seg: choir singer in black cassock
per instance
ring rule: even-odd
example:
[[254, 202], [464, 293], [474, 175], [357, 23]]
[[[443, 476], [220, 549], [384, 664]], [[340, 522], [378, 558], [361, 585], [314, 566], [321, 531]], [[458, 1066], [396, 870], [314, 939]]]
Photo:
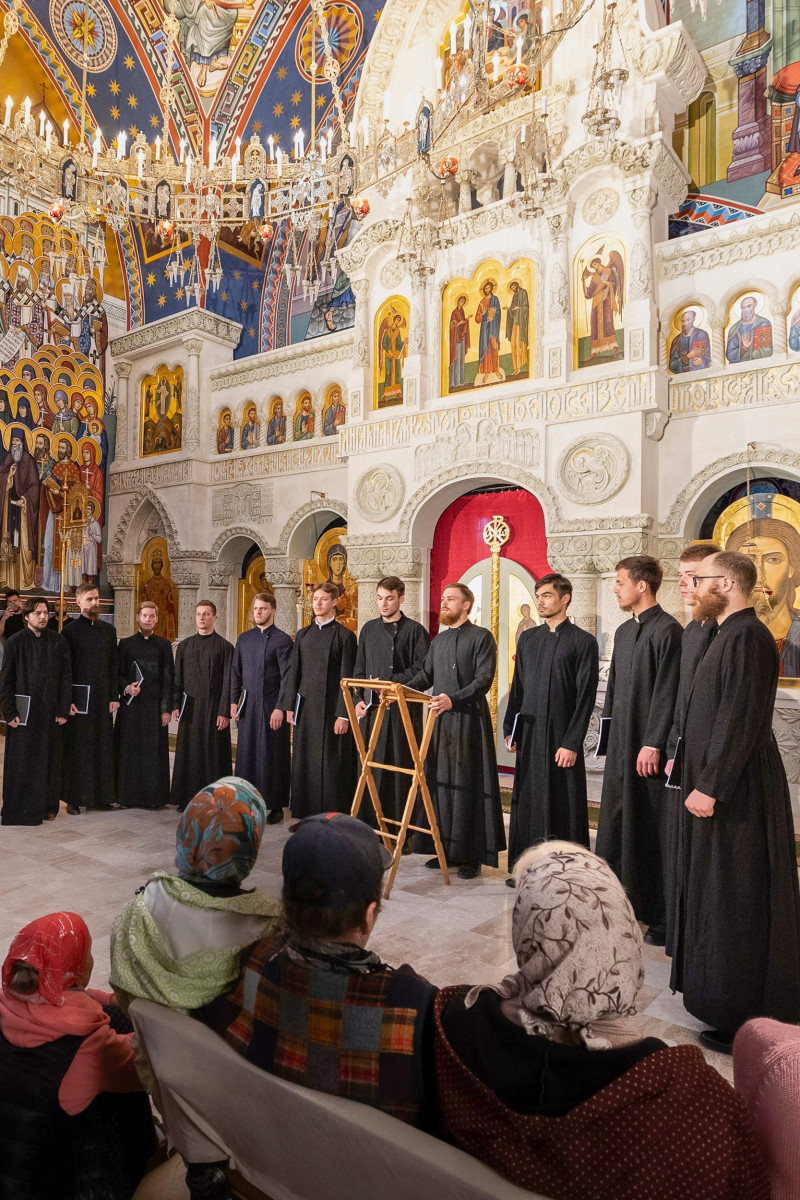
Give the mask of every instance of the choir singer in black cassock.
[[793, 821], [787, 779], [771, 725], [779, 675], [779, 655], [772, 635], [750, 606], [758, 569], [746, 555], [726, 552], [705, 559], [697, 568], [696, 618], [718, 622], [719, 629], [698, 666], [682, 727], [682, 791], [684, 805], [675, 906], [677, 917], [671, 986], [682, 993], [685, 1009], [714, 1028], [701, 1032], [700, 1040], [711, 1049], [730, 1052], [733, 1034], [750, 1017], [768, 1017], [793, 1024], [800, 1022], [800, 902]]
[[312, 599], [314, 619], [310, 625], [298, 631], [278, 706], [285, 711], [289, 722], [295, 725], [292, 756], [291, 809], [293, 817], [304, 817], [327, 811], [350, 812], [357, 779], [355, 742], [351, 735], [340, 685], [341, 678], [352, 678], [357, 646], [356, 635], [336, 620], [336, 604], [340, 591], [336, 584], [326, 581], [316, 587]]
[[[680, 675], [674, 718], [667, 745], [667, 760], [665, 772], [670, 785], [676, 752], [689, 698], [698, 666], [712, 638], [717, 632], [716, 620], [701, 621], [693, 617], [684, 628], [681, 640]], [[674, 942], [674, 891], [678, 868], [677, 859], [680, 829], [683, 818], [683, 806], [679, 788], [674, 786], [666, 786], [664, 796], [665, 807], [664, 836], [664, 871], [666, 914], [666, 954], [672, 956]], [[696, 599], [696, 590], [693, 583], [694, 575], [703, 559], [720, 552], [720, 547], [713, 542], [701, 541], [687, 545], [680, 554], [678, 583], [681, 597], [689, 610], [693, 612]]]
[[[426, 775], [448, 864], [459, 867], [460, 878], [472, 879], [480, 872], [481, 864], [497, 867], [499, 851], [506, 848], [493, 730], [486, 695], [490, 690], [496, 666], [497, 650], [491, 632], [468, 621], [475, 597], [469, 588], [460, 583], [445, 586], [441, 599], [440, 623], [445, 626], [433, 640], [422, 669], [408, 684], [420, 690], [432, 689], [431, 707], [437, 714], [426, 764]], [[439, 868], [438, 858], [430, 859], [425, 866]]]
[[237, 718], [236, 774], [254, 785], [264, 798], [269, 810], [267, 820], [271, 825], [280, 822], [289, 803], [291, 771], [290, 729], [278, 702], [289, 665], [293, 644], [292, 638], [275, 625], [276, 601], [274, 594], [260, 591], [253, 600], [253, 628], [242, 633], [237, 640], [232, 661], [231, 718]]
[[[512, 797], [508, 861], [510, 870], [523, 851], [541, 841], [561, 839], [589, 847], [588, 811], [583, 744], [596, 700], [599, 670], [598, 644], [592, 635], [569, 621], [567, 610], [573, 594], [571, 582], [560, 574], [548, 574], [539, 579], [535, 588], [537, 609], [543, 624], [523, 632], [517, 645], [514, 672], [504, 724], [507, 749], [518, 751]], [[512, 877], [506, 883], [515, 886]]]
[[[387, 576], [377, 584], [376, 599], [380, 616], [364, 624], [359, 635], [354, 677], [361, 679], [373, 678], [405, 684], [420, 671], [430, 646], [430, 636], [421, 624], [405, 616], [401, 608], [405, 594], [405, 584], [397, 576]], [[386, 711], [373, 756], [375, 761], [411, 768], [412, 762], [399, 708], [395, 704]], [[374, 774], [384, 815], [393, 820], [401, 820], [409, 788], [409, 777], [396, 772], [375, 770]], [[369, 744], [380, 697], [361, 694], [357, 697], [356, 713], [361, 723], [365, 744]], [[422, 735], [424, 704], [408, 705], [418, 744]], [[367, 792], [359, 815], [374, 825], [374, 811]]]
[[602, 724], [598, 753], [606, 755], [596, 852], [607, 861], [625, 887], [638, 920], [649, 925], [645, 940], [652, 944], [664, 946], [666, 935], [666, 910], [664, 888], [663, 835], [666, 807], [664, 796], [666, 748], [674, 713], [680, 666], [681, 624], [659, 606], [656, 597], [664, 573], [659, 562], [648, 555], [625, 557], [617, 566], [614, 592], [622, 611], [634, 614], [616, 632], [602, 719], [609, 722], [607, 738]]
[[123, 808], [161, 809], [168, 803], [170, 789], [168, 728], [172, 714], [174, 683], [174, 666], [172, 648], [168, 640], [153, 633], [159, 617], [155, 602], [143, 600], [137, 613], [138, 633], [119, 641], [119, 686], [121, 701], [115, 725], [115, 741], [117, 772], [117, 801]]
[[180, 642], [176, 651], [174, 689], [173, 716], [179, 724], [170, 797], [170, 802], [182, 811], [190, 800], [210, 782], [232, 774], [232, 760], [230, 726], [230, 686], [233, 645], [215, 631], [217, 616], [215, 603], [205, 599], [198, 602], [195, 610], [196, 634]]
[[77, 685], [88, 685], [88, 712], [82, 713], [73, 701], [64, 739], [64, 794], [69, 815], [78, 815], [81, 808], [107, 810], [113, 806], [115, 789], [113, 738], [113, 716], [118, 708], [117, 638], [114, 626], [100, 619], [100, 600], [97, 585], [85, 583], [78, 586], [75, 592], [81, 615], [63, 625], [62, 635], [70, 647], [73, 694]]
[[[71, 699], [71, 666], [69, 648], [62, 636], [47, 629], [48, 605], [44, 599], [32, 597], [23, 602], [25, 628], [8, 639], [0, 679], [0, 706], [7, 722], [3, 780], [3, 802], [1, 824], [6, 825], [38, 825], [57, 816], [61, 786], [63, 726], [69, 714]], [[22, 724], [17, 696], [29, 697], [29, 706], [26, 724]]]

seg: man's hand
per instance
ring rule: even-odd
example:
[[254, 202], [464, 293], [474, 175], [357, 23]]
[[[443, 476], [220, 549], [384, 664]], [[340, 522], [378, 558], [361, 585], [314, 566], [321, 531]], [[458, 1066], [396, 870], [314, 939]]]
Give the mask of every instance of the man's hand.
[[172, 716], [171, 712], [165, 712], [161, 714], [161, 719], [162, 727], [167, 727], [170, 723]]
[[132, 696], [136, 696], [140, 693], [141, 689], [140, 685], [134, 683], [130, 683], [124, 690], [124, 694]]
[[357, 703], [355, 708], [355, 712], [358, 720], [362, 719], [368, 710], [367, 704], [362, 700]]
[[716, 802], [715, 798], [702, 793], [695, 789], [690, 793], [685, 802], [685, 806], [692, 815], [702, 818], [712, 817], [713, 815]]
[[670, 776], [673, 769], [675, 760], [672, 758], [667, 761], [665, 768], [665, 773], [668, 778]]
[[637, 773], [641, 776], [647, 777], [656, 775], [658, 773], [660, 754], [659, 750], [643, 747], [638, 754], [636, 765]]
[[511, 738], [510, 734], [505, 740], [506, 749], [512, 753], [516, 753], [517, 746], [515, 741], [512, 745]]
[[175, 708], [172, 713], [172, 719], [179, 722], [180, 714], [180, 708]]
[[295, 723], [293, 710], [286, 710], [286, 720], [290, 726], [294, 726]]
[[275, 731], [281, 728], [284, 720], [284, 715], [283, 711], [276, 707], [271, 714], [269, 723], [271, 729]]
[[16, 729], [20, 724], [20, 716], [8, 722], [8, 728]]
[[69, 715], [72, 716], [78, 715], [78, 711], [76, 705], [71, 703], [70, 708]]
[[440, 713], [448, 711], [452, 709], [452, 699], [446, 694], [442, 693], [431, 698], [430, 705], [431, 710], [436, 713]]
[[223, 731], [228, 728], [230, 723], [229, 718], [222, 716], [217, 716], [216, 721], [216, 729], [219, 731]]
[[349, 721], [345, 718], [338, 717], [334, 723], [334, 733], [337, 735], [343, 735], [347, 733], [349, 729]]
[[555, 761], [557, 766], [563, 768], [570, 768], [574, 766], [577, 760], [577, 753], [560, 746], [555, 755]]
[[119, 701], [110, 701], [109, 704], [109, 711], [111, 715], [114, 715], [120, 707]]
[[232, 702], [230, 706], [230, 715], [231, 719], [235, 719], [236, 715], [237, 708], [237, 704]]
[[66, 718], [57, 716], [55, 719], [57, 725], [62, 725], [66, 723]]

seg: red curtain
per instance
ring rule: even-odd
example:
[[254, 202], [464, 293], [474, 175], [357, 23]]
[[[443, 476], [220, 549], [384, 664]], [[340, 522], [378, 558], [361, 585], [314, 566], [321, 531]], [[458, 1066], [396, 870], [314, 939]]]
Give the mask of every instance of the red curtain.
[[502, 556], [520, 563], [537, 579], [550, 572], [547, 555], [544, 514], [539, 501], [529, 492], [519, 487], [487, 494], [467, 495], [453, 502], [444, 512], [437, 523], [431, 554], [431, 573], [429, 629], [433, 636], [438, 630], [439, 601], [444, 584], [457, 580], [476, 562], [491, 557], [482, 536], [484, 527], [495, 514], [503, 515], [510, 527], [510, 538], [501, 551]]

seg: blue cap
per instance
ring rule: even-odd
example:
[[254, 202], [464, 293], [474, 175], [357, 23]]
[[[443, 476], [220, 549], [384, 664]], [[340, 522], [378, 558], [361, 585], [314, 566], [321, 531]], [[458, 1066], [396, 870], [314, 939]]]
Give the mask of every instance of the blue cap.
[[322, 907], [340, 907], [372, 896], [393, 859], [375, 832], [361, 821], [337, 812], [327, 812], [303, 819], [294, 827], [294, 831], [284, 847], [282, 862], [284, 896], [290, 901]]

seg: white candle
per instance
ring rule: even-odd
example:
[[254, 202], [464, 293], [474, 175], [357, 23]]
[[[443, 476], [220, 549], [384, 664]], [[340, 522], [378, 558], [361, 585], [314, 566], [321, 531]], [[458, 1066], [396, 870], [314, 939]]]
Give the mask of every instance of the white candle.
[[64, 147], [69, 147], [69, 122], [67, 117], [63, 124], [63, 141]]
[[437, 91], [442, 91], [443, 75], [443, 65], [441, 57], [439, 56], [436, 61], [436, 85]]
[[140, 147], [137, 152], [138, 166], [138, 179], [141, 180], [143, 175], [144, 153], [144, 149]]
[[216, 136], [212, 137], [209, 149], [209, 168], [213, 170], [216, 166], [217, 150], [217, 141]]
[[25, 117], [24, 122], [26, 127], [30, 124], [31, 106], [31, 101], [27, 96], [24, 102], [24, 109]]
[[464, 47], [463, 47], [466, 52], [469, 48], [472, 23], [472, 17], [469, 11], [468, 11], [464, 19], [463, 25]]
[[497, 83], [499, 76], [499, 51], [494, 51], [492, 58], [493, 69], [492, 82]]
[[594, 20], [593, 25], [593, 45], [596, 46], [600, 43], [600, 32], [598, 22]]
[[320, 155], [321, 163], [324, 164], [327, 159], [327, 145], [326, 140], [324, 137], [320, 139]]
[[179, 143], [179, 164], [183, 164], [185, 159], [185, 142], [182, 138]]
[[191, 177], [192, 161], [192, 154], [188, 153], [186, 160], [186, 172], [185, 183], [188, 185], [190, 182]]
[[276, 151], [277, 172], [279, 179], [282, 173], [282, 157], [283, 157], [281, 149], [278, 147]]
[[161, 149], [161, 140], [160, 136], [157, 136], [155, 142], [155, 161], [158, 162], [160, 161]]
[[522, 51], [523, 41], [522, 36], [518, 36], [516, 40], [516, 65], [521, 65]]
[[46, 119], [44, 110], [41, 110], [39, 114], [39, 137], [43, 137], [45, 130], [45, 119]]
[[298, 132], [299, 156], [302, 158], [305, 152], [304, 135], [302, 127]]
[[562, 8], [562, 0], [554, 0], [553, 7], [553, 14], [555, 20], [561, 17], [563, 9]]
[[48, 120], [46, 124], [46, 152], [50, 150], [51, 145], [52, 123]]
[[10, 124], [11, 114], [13, 106], [12, 98], [9, 96], [6, 101], [5, 108], [5, 116], [4, 125], [7, 129]]
[[526, 143], [527, 127], [526, 125], [523, 125], [521, 131], [521, 144], [523, 145]]
[[272, 135], [268, 136], [268, 142], [270, 161], [274, 161], [274, 139]]
[[333, 128], [331, 127], [328, 132], [327, 139], [327, 149], [329, 156], [332, 152], [333, 134]]
[[541, 111], [543, 116], [547, 116], [548, 110], [547, 103], [547, 99], [546, 95], [542, 95]]
[[124, 131], [120, 131], [117, 140], [117, 159], [120, 160], [125, 156], [125, 152], [127, 137], [126, 133]]
[[96, 131], [96, 135], [92, 144], [93, 152], [92, 167], [94, 168], [97, 166], [98, 158], [101, 146], [101, 132], [99, 126]]
[[235, 161], [238, 165], [241, 160], [241, 137], [237, 137], [235, 141]]
[[457, 26], [455, 21], [453, 21], [450, 26], [450, 55], [455, 57], [456, 51]]

